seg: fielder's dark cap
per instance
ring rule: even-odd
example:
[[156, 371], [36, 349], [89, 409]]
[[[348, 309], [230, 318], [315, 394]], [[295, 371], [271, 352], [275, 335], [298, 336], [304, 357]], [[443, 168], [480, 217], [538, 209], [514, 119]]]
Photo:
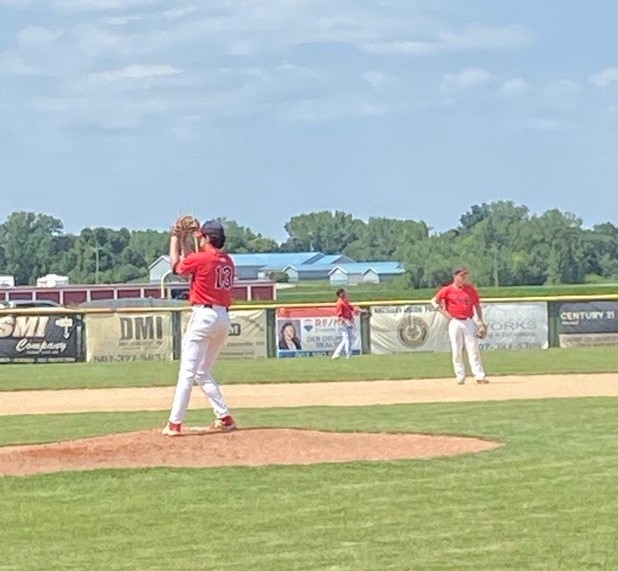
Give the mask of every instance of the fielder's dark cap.
[[201, 231], [205, 236], [220, 237], [224, 237], [225, 235], [224, 227], [218, 222], [214, 220], [210, 220], [205, 222], [201, 227]]
[[463, 266], [462, 266], [455, 268], [453, 271], [453, 275], [456, 276], [456, 275], [469, 274], [469, 269]]
[[210, 220], [205, 222], [201, 227], [201, 231], [203, 235], [209, 237], [211, 244], [218, 248], [222, 248], [224, 246], [226, 239], [225, 232], [224, 228], [222, 224], [214, 220]]

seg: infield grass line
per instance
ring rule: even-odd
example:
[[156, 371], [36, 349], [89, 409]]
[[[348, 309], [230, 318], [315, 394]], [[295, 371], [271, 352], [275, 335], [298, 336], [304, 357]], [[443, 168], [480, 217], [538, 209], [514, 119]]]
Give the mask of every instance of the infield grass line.
[[[449, 353], [404, 353], [384, 356], [367, 355], [347, 360], [333, 361], [329, 358], [230, 360], [221, 359], [216, 365], [215, 376], [224, 384], [252, 383], [279, 383], [362, 380], [394, 380], [448, 378], [453, 375]], [[178, 362], [138, 362], [95, 364], [85, 363], [0, 365], [0, 391], [48, 389], [140, 387], [151, 386], [170, 386], [175, 384], [178, 370]], [[490, 376], [618, 372], [618, 351], [611, 347], [485, 352], [483, 357]]]

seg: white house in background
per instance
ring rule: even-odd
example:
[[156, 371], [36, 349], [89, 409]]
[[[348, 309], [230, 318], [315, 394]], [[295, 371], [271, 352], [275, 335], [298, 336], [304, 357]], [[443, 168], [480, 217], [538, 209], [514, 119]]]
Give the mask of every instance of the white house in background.
[[169, 255], [162, 255], [157, 258], [149, 267], [149, 278], [150, 282], [155, 283], [160, 283], [163, 277], [170, 269]]
[[[310, 265], [324, 258], [324, 254], [317, 252], [301, 252], [299, 253], [268, 253], [246, 254], [231, 254], [236, 266], [238, 280], [249, 280], [268, 279], [270, 274], [281, 272], [288, 266]], [[163, 254], [149, 266], [150, 282], [160, 282], [163, 275], [170, 269], [169, 256]], [[334, 256], [333, 258], [348, 259], [343, 256]], [[328, 278], [326, 273], [324, 279]]]
[[15, 280], [14, 276], [6, 275], [0, 275], [0, 287], [15, 287]]
[[[381, 283], [404, 273], [404, 267], [398, 262], [374, 262], [356, 263], [348, 257], [343, 255], [327, 255], [317, 252], [302, 252], [294, 253], [231, 254], [236, 266], [238, 281], [252, 281], [262, 279], [267, 279], [274, 273], [286, 273], [291, 283], [315, 280], [328, 280], [334, 285], [341, 285], [361, 283]], [[168, 256], [161, 256], [149, 266], [150, 282], [159, 283], [170, 267]]]
[[37, 279], [37, 287], [48, 287], [52, 288], [69, 285], [69, 277], [55, 274], [48, 274], [44, 276]]
[[334, 266], [342, 264], [350, 264], [355, 263], [354, 260], [345, 255], [339, 254], [335, 254], [333, 255], [325, 255], [316, 261], [313, 262], [312, 265], [317, 266]]
[[297, 266], [289, 266], [283, 269], [283, 273], [287, 275], [290, 283], [296, 283], [301, 281], [322, 280], [328, 280], [330, 272], [334, 267], [330, 265], [322, 266], [317, 264], [315, 265], [309, 265], [305, 266], [301, 265]]
[[366, 262], [362, 263], [340, 264], [333, 268], [329, 273], [329, 281], [332, 286], [347, 285], [352, 285], [364, 283], [371, 283], [375, 284], [382, 283], [405, 273], [405, 269], [401, 263], [397, 262]]

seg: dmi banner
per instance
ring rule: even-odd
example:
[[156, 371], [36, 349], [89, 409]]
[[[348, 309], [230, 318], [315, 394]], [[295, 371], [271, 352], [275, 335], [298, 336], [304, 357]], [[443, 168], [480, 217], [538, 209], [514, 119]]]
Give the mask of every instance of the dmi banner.
[[[277, 332], [277, 357], [304, 357], [329, 355], [333, 353], [342, 338], [341, 327], [338, 322], [334, 307], [330, 308], [281, 308], [277, 310], [276, 328]], [[355, 334], [351, 347], [352, 354], [361, 354], [360, 321], [360, 316], [355, 316]]]
[[[447, 319], [428, 305], [407, 305], [405, 306], [385, 306], [373, 307], [371, 315], [371, 351], [375, 354], [385, 354], [401, 352], [450, 352]], [[548, 348], [547, 303], [505, 303], [483, 304], [484, 318], [488, 325], [488, 336], [481, 343], [482, 350]]]
[[559, 310], [560, 326], [560, 347], [566, 347], [614, 345], [618, 345], [618, 302], [612, 301], [592, 301], [588, 302], [562, 303]]
[[73, 362], [78, 360], [80, 348], [78, 340], [81, 333], [81, 316], [69, 315], [46, 315], [0, 315], [0, 363], [21, 362]]
[[[232, 310], [230, 314], [231, 326], [228, 341], [221, 354], [223, 357], [240, 358], [248, 358], [267, 357], [267, 319], [265, 310]], [[184, 334], [192, 312], [182, 312], [182, 333]]]
[[86, 345], [87, 361], [92, 362], [156, 361], [173, 360], [172, 314], [167, 312], [145, 312], [126, 314], [117, 313], [109, 314], [92, 314], [86, 316]]

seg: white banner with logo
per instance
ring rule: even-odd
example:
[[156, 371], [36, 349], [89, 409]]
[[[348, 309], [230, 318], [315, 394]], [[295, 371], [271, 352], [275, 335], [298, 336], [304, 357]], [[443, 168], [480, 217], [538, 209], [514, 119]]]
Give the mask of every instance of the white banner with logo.
[[156, 361], [173, 360], [172, 313], [145, 312], [137, 314], [91, 314], [86, 316], [86, 351], [87, 361], [92, 362]]
[[[267, 319], [265, 310], [230, 310], [231, 328], [227, 343], [221, 354], [224, 357], [237, 358], [248, 358], [267, 357]], [[182, 312], [181, 325], [183, 336], [192, 312]]]
[[[378, 306], [371, 309], [371, 353], [376, 354], [387, 354], [401, 352], [450, 352], [450, 345], [448, 335], [448, 321], [438, 312], [428, 305], [406, 305], [404, 306]], [[488, 325], [488, 336], [480, 342], [483, 350], [508, 349], [543, 349], [548, 347], [548, 328], [547, 305], [544, 301], [532, 303], [505, 303], [483, 304], [484, 318]]]
[[386, 354], [404, 352], [441, 352], [450, 350], [448, 335], [448, 322], [443, 316], [428, 305], [404, 305], [400, 306], [376, 306], [371, 309], [371, 354]]

